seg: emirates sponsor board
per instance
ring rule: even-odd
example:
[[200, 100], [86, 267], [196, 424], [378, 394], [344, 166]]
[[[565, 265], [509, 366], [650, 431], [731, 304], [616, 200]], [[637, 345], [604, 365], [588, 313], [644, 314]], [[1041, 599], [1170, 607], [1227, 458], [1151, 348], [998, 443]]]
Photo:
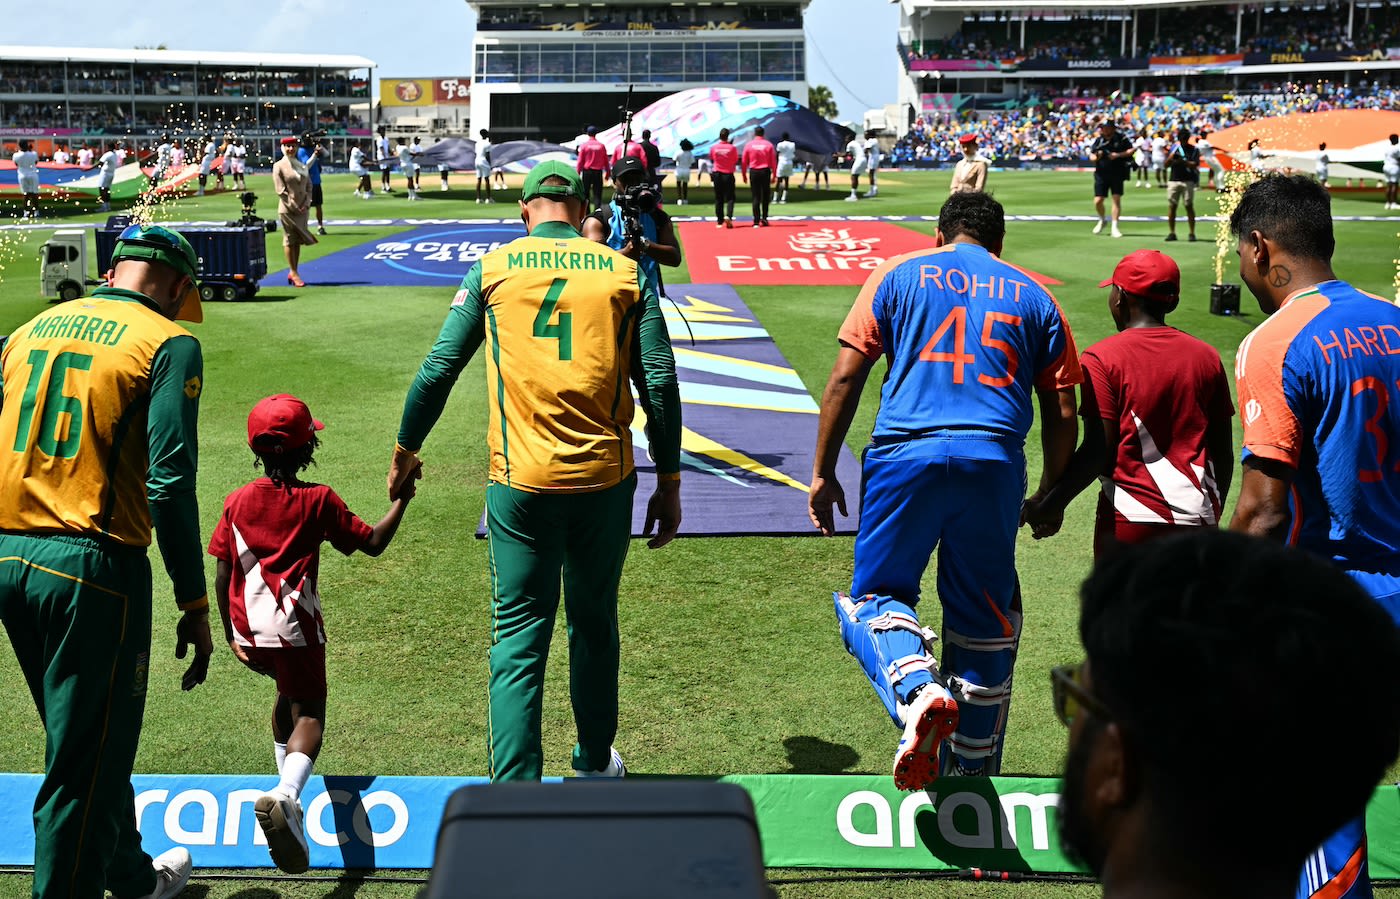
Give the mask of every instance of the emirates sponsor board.
[[679, 225], [692, 277], [694, 281], [750, 285], [808, 284], [819, 285], [859, 285], [886, 260], [902, 254], [932, 247], [932, 237], [887, 222], [848, 222], [778, 221], [766, 228], [751, 228], [748, 223], [738, 223], [734, 229], [718, 228], [711, 222], [686, 222]]

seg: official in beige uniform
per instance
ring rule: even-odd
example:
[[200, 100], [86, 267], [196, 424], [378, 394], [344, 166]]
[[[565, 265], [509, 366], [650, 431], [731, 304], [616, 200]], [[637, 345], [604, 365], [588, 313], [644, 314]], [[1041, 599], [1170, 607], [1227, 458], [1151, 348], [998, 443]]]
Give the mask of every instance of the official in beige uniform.
[[299, 277], [298, 268], [301, 245], [315, 245], [319, 240], [309, 231], [308, 214], [311, 197], [311, 184], [307, 166], [296, 157], [300, 141], [295, 137], [288, 137], [281, 140], [283, 156], [272, 168], [274, 187], [279, 199], [279, 221], [283, 231], [283, 244], [288, 267], [288, 283], [296, 287], [305, 287], [305, 282]]
[[962, 192], [984, 192], [987, 177], [988, 161], [978, 155], [978, 143], [975, 135], [966, 134], [958, 139], [964, 155], [955, 166], [953, 177], [950, 186], [950, 195]]

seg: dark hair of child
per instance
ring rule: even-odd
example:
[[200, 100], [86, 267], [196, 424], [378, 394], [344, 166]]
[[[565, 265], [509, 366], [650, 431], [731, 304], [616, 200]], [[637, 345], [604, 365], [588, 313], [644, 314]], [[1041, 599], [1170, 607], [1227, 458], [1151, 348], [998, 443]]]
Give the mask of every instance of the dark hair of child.
[[256, 457], [254, 467], [261, 467], [268, 478], [278, 487], [288, 487], [299, 483], [298, 473], [315, 464], [313, 453], [320, 444], [319, 438], [314, 436], [302, 446], [290, 451], [271, 451], [265, 452], [254, 450]]

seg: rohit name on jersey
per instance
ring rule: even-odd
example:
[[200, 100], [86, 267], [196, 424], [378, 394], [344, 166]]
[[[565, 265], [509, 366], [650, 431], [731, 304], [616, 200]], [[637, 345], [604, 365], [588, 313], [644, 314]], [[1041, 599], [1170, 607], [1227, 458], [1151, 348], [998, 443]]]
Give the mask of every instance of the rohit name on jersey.
[[128, 325], [94, 316], [79, 314], [58, 315], [38, 320], [30, 330], [27, 338], [34, 340], [56, 338], [76, 339], [108, 346], [114, 346], [119, 342], [127, 329]]

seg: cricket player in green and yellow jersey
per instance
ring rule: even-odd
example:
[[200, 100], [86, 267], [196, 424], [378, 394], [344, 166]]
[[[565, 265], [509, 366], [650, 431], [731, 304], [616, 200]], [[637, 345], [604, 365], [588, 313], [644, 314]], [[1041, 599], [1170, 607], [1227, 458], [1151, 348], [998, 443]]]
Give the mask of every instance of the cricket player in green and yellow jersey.
[[35, 802], [35, 897], [173, 897], [184, 885], [192, 868], [189, 852], [180, 846], [153, 860], [141, 849], [131, 777], [144, 714], [152, 623], [152, 575], [147, 553], [154, 528], [179, 610], [177, 659], [193, 644], [196, 654], [181, 684], [188, 691], [205, 679], [212, 649], [195, 491], [198, 403], [203, 379], [199, 342], [173, 320], [201, 321], [197, 255], [184, 237], [161, 226], [134, 225], [121, 233], [114, 250], [111, 286], [45, 311], [10, 335], [0, 356], [0, 484], [0, 614], [46, 730], [46, 771]]
[[439, 418], [455, 380], [484, 340], [487, 347], [490, 469], [486, 503], [493, 600], [489, 692], [489, 774], [492, 780], [538, 780], [542, 772], [541, 720], [544, 674], [563, 579], [570, 648], [570, 692], [578, 732], [571, 765], [578, 776], [622, 776], [626, 771], [612, 743], [617, 732], [619, 643], [616, 596], [628, 547], [636, 481], [631, 434], [634, 411], [630, 383], [637, 369], [658, 484], [648, 503], [645, 533], [659, 527], [649, 546], [656, 549], [672, 540], [680, 524], [679, 469], [681, 418], [674, 359], [657, 294], [632, 259], [580, 235], [586, 197], [576, 170], [557, 161], [533, 167], [522, 190], [521, 212], [529, 234], [481, 258], [465, 277], [440, 334], [407, 396], [389, 479], [391, 499], [418, 470], [417, 452]]

